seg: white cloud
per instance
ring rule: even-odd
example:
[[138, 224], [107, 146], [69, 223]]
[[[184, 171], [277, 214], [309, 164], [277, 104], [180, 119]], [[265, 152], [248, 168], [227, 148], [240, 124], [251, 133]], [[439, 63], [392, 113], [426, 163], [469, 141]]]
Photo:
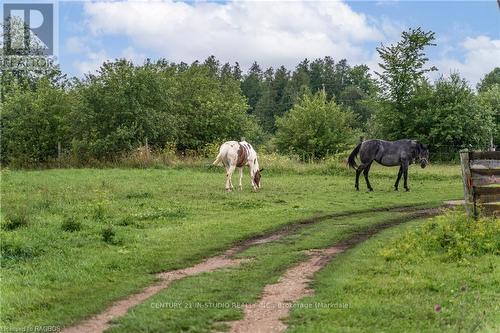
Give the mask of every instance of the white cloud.
[[[147, 56], [136, 50], [144, 50], [148, 56], [163, 57], [171, 61], [191, 62], [195, 60], [201, 60], [213, 54], [223, 62], [239, 62], [243, 68], [248, 68], [254, 60], [264, 67], [284, 65], [291, 69], [304, 58], [312, 59], [329, 55], [336, 59], [347, 58], [350, 64], [366, 63], [373, 70], [378, 70], [379, 58], [374, 46], [382, 42], [387, 45], [399, 40], [401, 32], [407, 29], [407, 22], [390, 19], [384, 16], [374, 18], [352, 10], [348, 4], [340, 1], [245, 1], [213, 2], [195, 1], [190, 3], [168, 0], [157, 1], [147, 0], [88, 2], [84, 4], [85, 21], [88, 33], [87, 38], [98, 40], [102, 37], [124, 36], [130, 38], [130, 43], [121, 51], [106, 49], [115, 56], [124, 57], [136, 63], [142, 63]], [[467, 38], [460, 44], [447, 40], [445, 36], [439, 36], [439, 52], [430, 62], [441, 70], [431, 75], [436, 79], [437, 75], [458, 71], [473, 84], [500, 63], [500, 40], [482, 36]], [[75, 64], [81, 73], [98, 68], [107, 55], [101, 44], [97, 52], [85, 48], [86, 59]], [[67, 40], [69, 49], [77, 51], [81, 45], [78, 40]], [[463, 55], [459, 60], [456, 55], [459, 51]]]
[[363, 62], [368, 59], [372, 59], [374, 50], [368, 52], [361, 47], [364, 42], [383, 41], [387, 25], [380, 29], [368, 22], [368, 18], [363, 14], [354, 12], [347, 4], [338, 1], [324, 2], [230, 2], [226, 3], [198, 2], [189, 3], [167, 0], [161, 1], [94, 2], [85, 3], [84, 9], [89, 21], [89, 28], [94, 35], [125, 35], [131, 38], [134, 46], [155, 51], [159, 55], [173, 61], [183, 61], [188, 62], [204, 58], [212, 54], [224, 61], [239, 61], [245, 68], [255, 60], [265, 66], [275, 66], [283, 64], [292, 67], [305, 57], [314, 58], [329, 55], [337, 59], [346, 58], [352, 63]]
[[84, 40], [80, 37], [70, 37], [66, 40], [65, 45], [65, 49], [69, 52], [67, 53], [76, 54], [89, 50], [88, 49]]
[[122, 51], [121, 56], [121, 57], [131, 61], [131, 62], [135, 64], [142, 65], [147, 57], [144, 53], [139, 52], [133, 47], [129, 46]]
[[435, 64], [439, 69], [440, 74], [448, 75], [450, 73], [458, 71], [463, 77], [467, 78], [472, 85], [475, 85], [486, 74], [496, 67], [500, 66], [500, 39], [492, 39], [486, 36], [478, 36], [476, 37], [468, 37], [459, 46], [460, 50], [463, 54], [463, 60], [460, 60], [452, 58], [443, 57], [436, 61]]
[[73, 65], [79, 72], [81, 74], [92, 73], [96, 71], [105, 61], [111, 59], [104, 50], [101, 50], [97, 52], [91, 52], [91, 51], [86, 54], [86, 59], [84, 60], [74, 61]]

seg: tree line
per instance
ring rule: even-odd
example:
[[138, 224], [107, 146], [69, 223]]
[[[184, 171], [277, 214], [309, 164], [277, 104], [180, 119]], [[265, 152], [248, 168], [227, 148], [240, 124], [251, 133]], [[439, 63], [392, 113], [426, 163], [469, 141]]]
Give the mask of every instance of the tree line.
[[[243, 137], [266, 150], [297, 155], [301, 158], [319, 158], [349, 149], [360, 137], [389, 139], [414, 138], [431, 145], [431, 151], [448, 151], [466, 147], [483, 148], [500, 140], [499, 120], [500, 108], [500, 68], [495, 68], [478, 84], [477, 93], [457, 72], [430, 83], [425, 74], [436, 69], [427, 65], [426, 48], [433, 47], [434, 33], [418, 29], [403, 31], [400, 42], [390, 45], [382, 45], [377, 49], [381, 58], [380, 71], [373, 75], [367, 65], [350, 65], [346, 59], [337, 61], [330, 57], [302, 61], [292, 70], [284, 66], [264, 69], [256, 62], [244, 74], [238, 64], [221, 64], [213, 55], [200, 63], [173, 63], [163, 59], [136, 65], [124, 59], [105, 62], [96, 73], [86, 75], [82, 78], [67, 78], [56, 65], [40, 70], [1, 72], [1, 145], [0, 158], [3, 165], [36, 166], [57, 158], [62, 154], [68, 155], [83, 164], [92, 160], [110, 160], [146, 144], [154, 150], [172, 146], [179, 153], [201, 151], [206, 145]], [[15, 55], [15, 50], [4, 50], [3, 56]]]

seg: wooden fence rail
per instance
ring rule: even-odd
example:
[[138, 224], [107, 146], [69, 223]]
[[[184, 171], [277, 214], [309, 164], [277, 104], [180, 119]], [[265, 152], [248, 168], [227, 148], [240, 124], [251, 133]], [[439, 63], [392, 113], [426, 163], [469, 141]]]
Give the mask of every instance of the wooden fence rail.
[[467, 213], [476, 217], [480, 214], [491, 214], [500, 216], [500, 151], [489, 151], [485, 152], [475, 151], [465, 151], [460, 152], [461, 165], [464, 184], [464, 194]]

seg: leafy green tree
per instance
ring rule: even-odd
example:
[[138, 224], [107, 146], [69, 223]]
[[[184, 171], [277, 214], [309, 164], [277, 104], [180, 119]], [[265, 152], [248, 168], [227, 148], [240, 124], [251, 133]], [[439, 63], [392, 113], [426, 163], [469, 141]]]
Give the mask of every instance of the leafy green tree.
[[101, 159], [111, 158], [118, 153], [124, 152], [144, 143], [147, 138], [151, 144], [163, 141], [174, 141], [176, 136], [177, 120], [172, 113], [177, 85], [171, 77], [158, 74], [156, 67], [150, 64], [136, 68], [132, 63], [125, 60], [104, 63], [97, 75], [87, 75], [85, 79], [75, 85], [75, 92], [78, 101], [73, 109], [72, 126], [74, 137], [74, 148], [77, 155], [84, 160], [91, 157]]
[[376, 72], [379, 78], [379, 82], [382, 89], [382, 96], [386, 103], [386, 107], [380, 111], [386, 114], [379, 115], [379, 119], [383, 121], [380, 125], [383, 130], [384, 137], [388, 139], [397, 139], [405, 137], [406, 128], [411, 125], [409, 124], [413, 119], [411, 114], [409, 114], [409, 104], [413, 97], [418, 86], [424, 79], [424, 75], [429, 72], [437, 70], [434, 66], [427, 68], [426, 64], [428, 60], [424, 52], [425, 47], [435, 45], [431, 42], [435, 39], [435, 35], [433, 31], [425, 32], [421, 28], [405, 30], [401, 36], [401, 40], [395, 44], [388, 46], [381, 45], [377, 50], [382, 60], [379, 65], [382, 69], [382, 73]]
[[257, 68], [260, 75], [260, 69], [255, 64], [246, 77], [242, 84], [242, 89], [249, 100], [250, 105], [255, 104], [255, 113], [264, 130], [269, 133], [274, 133], [276, 129], [275, 118], [283, 115], [289, 111], [295, 102], [299, 100], [304, 94], [315, 93], [323, 91], [327, 94], [327, 100], [334, 98], [342, 108], [351, 109], [359, 119], [358, 127], [365, 129], [368, 120], [374, 112], [373, 101], [377, 92], [376, 81], [372, 78], [366, 65], [362, 65], [351, 67], [344, 58], [336, 64], [330, 56], [310, 62], [307, 58], [299, 63], [291, 74], [283, 66], [274, 71], [271, 67], [261, 76], [255, 74]]
[[78, 156], [84, 160], [90, 158], [105, 159], [130, 150], [147, 142], [154, 147], [162, 147], [167, 143], [175, 143], [178, 151], [199, 150], [206, 144], [229, 139], [238, 139], [242, 136], [250, 137], [259, 133], [255, 120], [246, 114], [247, 105], [240, 89], [240, 82], [234, 78], [232, 66], [226, 65], [221, 68], [217, 59], [210, 57], [203, 63], [183, 64], [176, 65], [161, 61], [155, 64], [148, 63], [137, 67], [125, 60], [104, 63], [97, 75], [89, 75], [74, 87], [77, 102], [73, 108], [72, 125], [74, 136], [74, 149]]
[[[420, 128], [427, 126], [429, 133], [422, 133], [435, 150], [448, 151], [456, 152], [459, 148], [472, 146], [477, 149], [483, 149], [487, 147], [494, 129], [493, 109], [483, 107], [474, 93], [465, 80], [461, 78], [458, 74], [453, 74], [448, 78], [442, 78], [437, 81], [435, 85], [435, 90], [424, 116], [422, 117], [424, 122]], [[415, 128], [415, 133], [419, 130]]]
[[374, 96], [378, 92], [378, 88], [375, 80], [371, 76], [369, 67], [365, 65], [358, 65], [349, 69], [347, 76], [347, 87], [353, 86], [358, 88], [366, 96]]
[[340, 99], [342, 101], [341, 105], [346, 109], [352, 111], [356, 119], [355, 127], [361, 129], [365, 131], [367, 130], [368, 122], [377, 109], [374, 103], [374, 98], [364, 93], [362, 89], [354, 85], [352, 85], [347, 87], [341, 92]]
[[480, 93], [487, 90], [492, 86], [496, 84], [500, 84], [500, 67], [495, 67], [492, 71], [485, 75], [483, 79], [477, 84], [477, 89]]
[[352, 113], [344, 111], [332, 100], [328, 101], [325, 93], [321, 92], [314, 95], [305, 94], [301, 100], [284, 116], [277, 119], [277, 128], [276, 139], [277, 145], [280, 151], [290, 153], [297, 154], [303, 158], [309, 157], [320, 158], [332, 153], [345, 150], [351, 144], [356, 133], [352, 128], [352, 124], [354, 117]]
[[18, 166], [35, 166], [40, 163], [44, 163], [51, 159], [58, 157], [58, 145], [67, 149], [70, 141], [69, 114], [73, 101], [68, 93], [62, 88], [51, 83], [50, 78], [39, 78], [32, 89], [26, 90], [22, 86], [14, 84], [2, 105], [1, 112], [1, 159], [2, 163]]
[[395, 140], [402, 138], [418, 138], [427, 143], [427, 138], [433, 125], [429, 120], [427, 114], [434, 96], [434, 87], [427, 80], [423, 79], [415, 84], [413, 96], [411, 100], [407, 101], [405, 119], [401, 124], [401, 118], [398, 114], [393, 103], [385, 99], [381, 99], [375, 104], [377, 105], [373, 114], [374, 116], [370, 124], [368, 131], [372, 137], [378, 137]]
[[176, 104], [175, 114], [179, 123], [179, 132], [177, 136], [177, 146], [179, 150], [199, 149], [206, 144], [231, 139], [240, 139], [242, 135], [250, 139], [255, 133], [255, 120], [246, 113], [248, 106], [245, 98], [240, 91], [240, 82], [231, 77], [213, 79], [213, 67], [205, 65], [193, 65], [185, 71], [179, 74], [177, 78], [179, 89], [175, 97]]
[[380, 73], [376, 72], [383, 90], [383, 96], [396, 104], [394, 105], [404, 107], [406, 102], [411, 99], [415, 90], [416, 86], [424, 76], [425, 73], [437, 70], [434, 66], [425, 69], [425, 65], [428, 59], [423, 52], [425, 47], [437, 45], [431, 42], [435, 39], [435, 33], [431, 31], [425, 33], [420, 27], [416, 29], [411, 29], [402, 32], [401, 39], [398, 43], [388, 46], [381, 45], [377, 50], [382, 60], [379, 64], [383, 71]]
[[[472, 147], [476, 149], [483, 149], [487, 147], [495, 126], [495, 108], [498, 108], [498, 98], [495, 91], [477, 97], [464, 79], [455, 73], [446, 78], [442, 77], [433, 85], [426, 80], [422, 80], [416, 85], [412, 98], [407, 102], [408, 114], [408, 120], [400, 131], [402, 137], [414, 138], [430, 145], [433, 156], [444, 160], [456, 158], [459, 149]], [[397, 126], [395, 119], [385, 108], [393, 108], [391, 104], [383, 99], [379, 104], [379, 109], [369, 130], [371, 136], [376, 137], [384, 136], [388, 128], [392, 126]]]
[[480, 104], [483, 110], [488, 110], [492, 114], [494, 123], [493, 136], [493, 141], [496, 146], [500, 146], [500, 83], [491, 85], [487, 90], [482, 90], [479, 95]]

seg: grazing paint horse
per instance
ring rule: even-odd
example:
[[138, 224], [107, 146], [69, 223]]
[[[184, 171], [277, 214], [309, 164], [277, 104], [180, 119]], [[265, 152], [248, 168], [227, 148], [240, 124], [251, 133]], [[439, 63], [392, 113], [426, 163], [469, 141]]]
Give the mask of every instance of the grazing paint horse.
[[260, 187], [261, 173], [264, 169], [259, 169], [259, 164], [257, 158], [257, 153], [249, 143], [245, 141], [238, 142], [236, 141], [228, 141], [221, 145], [218, 155], [212, 165], [218, 165], [221, 161], [226, 169], [226, 191], [233, 191], [232, 174], [237, 166], [239, 169], [239, 189], [242, 190], [242, 186], [243, 168], [247, 165], [249, 166], [253, 189], [256, 190]]
[[[367, 140], [357, 145], [348, 158], [348, 165], [356, 170], [355, 188], [359, 191], [359, 177], [362, 171], [369, 191], [373, 191], [368, 178], [368, 175], [372, 162], [375, 161], [384, 166], [400, 166], [398, 175], [393, 189], [397, 191], [401, 176], [404, 175], [404, 187], [406, 191], [410, 191], [407, 185], [408, 171], [409, 164], [413, 163], [418, 158], [422, 168], [425, 168], [428, 163], [429, 152], [427, 147], [415, 140], [402, 139], [394, 142], [381, 140]], [[359, 152], [361, 164], [357, 167], [355, 159]]]

